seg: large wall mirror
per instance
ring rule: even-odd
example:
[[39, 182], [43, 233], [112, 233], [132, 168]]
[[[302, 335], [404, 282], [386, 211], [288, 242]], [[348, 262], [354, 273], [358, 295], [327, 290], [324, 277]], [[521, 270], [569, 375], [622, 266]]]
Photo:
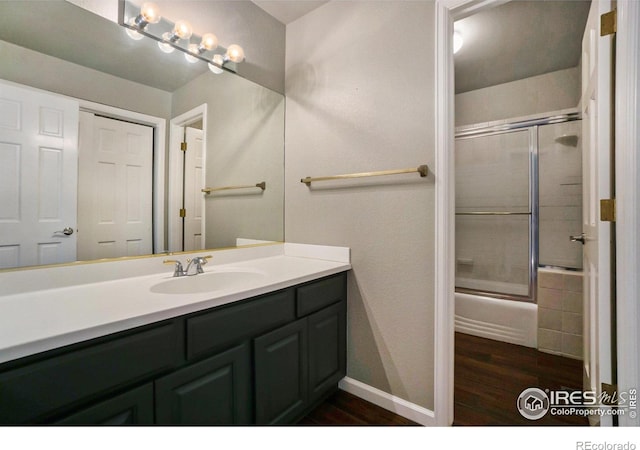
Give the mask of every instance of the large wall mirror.
[[66, 1], [0, 1], [0, 208], [0, 269], [181, 251], [222, 248], [284, 239], [284, 96], [231, 72], [212, 73], [204, 62], [188, 63], [180, 52], [162, 53], [153, 39], [131, 40], [122, 26]]

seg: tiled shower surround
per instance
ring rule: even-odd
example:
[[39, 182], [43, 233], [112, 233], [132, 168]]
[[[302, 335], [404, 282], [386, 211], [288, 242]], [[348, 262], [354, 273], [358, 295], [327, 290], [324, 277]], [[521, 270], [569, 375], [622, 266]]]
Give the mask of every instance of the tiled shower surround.
[[583, 325], [583, 273], [563, 270], [540, 268], [538, 274], [538, 349], [543, 352], [556, 354], [576, 359], [582, 359]]

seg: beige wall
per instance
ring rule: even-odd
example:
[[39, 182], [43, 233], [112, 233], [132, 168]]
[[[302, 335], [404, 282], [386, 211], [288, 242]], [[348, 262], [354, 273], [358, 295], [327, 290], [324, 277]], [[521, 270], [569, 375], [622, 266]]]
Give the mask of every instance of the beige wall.
[[56, 58], [0, 40], [0, 78], [10, 81], [73, 97], [159, 117], [169, 118], [171, 103], [171, 94], [161, 90], [149, 87]]
[[202, 104], [207, 103], [207, 139], [206, 186], [214, 187], [255, 184], [265, 180], [267, 186], [266, 190], [252, 189], [222, 192], [208, 195], [205, 202], [206, 226], [205, 248], [214, 248], [235, 246], [237, 238], [283, 241], [284, 199], [283, 185], [284, 173], [284, 98], [281, 94], [229, 73], [217, 75], [207, 72], [173, 93], [172, 118], [182, 114]]
[[577, 107], [580, 100], [580, 67], [575, 67], [525, 79], [458, 94], [455, 97], [455, 118], [456, 126], [460, 126], [513, 118]]
[[434, 337], [434, 175], [422, 180], [417, 174], [352, 181], [318, 183], [310, 188], [299, 182], [302, 177], [412, 167], [422, 164], [434, 165], [434, 2], [383, 2], [330, 2], [287, 26], [286, 65], [286, 178], [285, 239], [291, 242], [347, 246], [352, 249], [352, 270], [348, 283], [348, 376], [426, 408], [433, 409]]

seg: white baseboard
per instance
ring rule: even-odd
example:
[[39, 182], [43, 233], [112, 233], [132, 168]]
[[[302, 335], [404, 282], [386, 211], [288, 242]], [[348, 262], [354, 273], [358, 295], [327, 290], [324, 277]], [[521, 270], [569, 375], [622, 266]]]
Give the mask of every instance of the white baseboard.
[[434, 412], [430, 410], [395, 396], [349, 377], [345, 377], [339, 383], [339, 388], [345, 391], [401, 416], [425, 426], [435, 426], [436, 424]]

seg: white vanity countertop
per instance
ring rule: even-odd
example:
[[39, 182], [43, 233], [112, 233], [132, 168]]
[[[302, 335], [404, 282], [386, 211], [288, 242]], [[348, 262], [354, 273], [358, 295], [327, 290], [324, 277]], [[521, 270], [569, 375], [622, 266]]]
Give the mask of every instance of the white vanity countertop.
[[[204, 266], [205, 274], [193, 276], [188, 279], [172, 278], [172, 267], [164, 266], [161, 273], [68, 286], [49, 288], [0, 296], [0, 363], [59, 347], [221, 305], [267, 293], [330, 275], [349, 270], [349, 248], [310, 246], [298, 244], [280, 244], [269, 251], [272, 255], [266, 257], [264, 251], [257, 250], [258, 257], [252, 260], [250, 251], [244, 251], [244, 258], [227, 258], [236, 261]], [[186, 282], [214, 271], [247, 271], [259, 273], [259, 277], [250, 277], [239, 286], [198, 293], [180, 294], [170, 294], [151, 292], [152, 287], [165, 281]], [[161, 261], [151, 258], [155, 264], [161, 263]]]

